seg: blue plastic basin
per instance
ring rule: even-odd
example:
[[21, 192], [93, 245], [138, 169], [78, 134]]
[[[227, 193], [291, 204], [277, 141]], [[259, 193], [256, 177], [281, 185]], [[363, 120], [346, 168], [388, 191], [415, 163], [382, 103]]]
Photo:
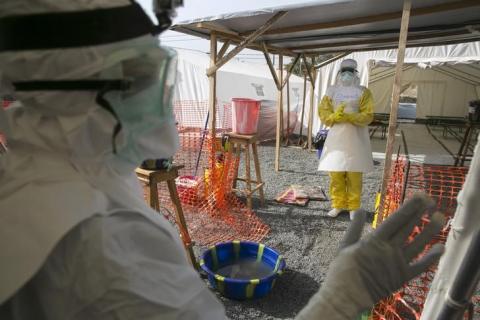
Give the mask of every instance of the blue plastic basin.
[[[233, 241], [231, 242], [221, 243], [211, 247], [202, 254], [200, 262], [201, 268], [207, 273], [210, 284], [224, 296], [228, 298], [237, 300], [254, 299], [262, 297], [269, 293], [274, 286], [276, 278], [283, 273], [286, 264], [284, 259], [278, 252], [271, 248], [262, 244], [246, 241]], [[239, 265], [246, 261], [261, 264], [261, 269], [269, 271], [265, 276], [246, 279], [240, 279], [220, 274], [216, 271], [228, 269], [232, 265]]]

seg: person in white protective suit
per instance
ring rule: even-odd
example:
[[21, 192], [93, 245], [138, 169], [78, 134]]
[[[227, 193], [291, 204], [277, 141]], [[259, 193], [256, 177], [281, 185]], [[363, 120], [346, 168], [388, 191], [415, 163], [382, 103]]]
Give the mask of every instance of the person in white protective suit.
[[373, 120], [373, 101], [371, 91], [359, 85], [359, 79], [357, 73], [357, 62], [351, 58], [342, 61], [335, 85], [328, 87], [326, 94], [322, 99], [318, 108], [318, 113], [322, 122], [330, 128], [322, 151], [318, 171], [328, 171], [330, 178], [330, 195], [332, 202], [332, 208], [326, 215], [335, 218], [343, 211], [349, 211], [351, 220], [355, 211], [361, 207], [362, 181], [363, 173], [373, 170], [373, 161], [367, 125]]
[[[178, 139], [171, 107], [171, 94], [174, 83], [175, 57], [169, 50], [160, 47], [154, 35], [140, 27], [144, 13], [135, 3], [127, 0], [84, 0], [70, 1], [48, 0], [13, 0], [0, 2], [0, 35], [22, 35], [26, 23], [40, 22], [38, 28], [26, 29], [32, 33], [0, 42], [0, 58], [1, 90], [14, 94], [21, 103], [0, 113], [0, 131], [6, 132], [10, 150], [0, 157], [0, 319], [26, 320], [191, 319], [226, 319], [224, 308], [189, 264], [178, 235], [169, 222], [146, 205], [134, 170], [145, 158], [164, 158], [172, 156], [177, 149]], [[422, 235], [410, 245], [405, 246], [405, 239], [430, 203], [425, 198], [416, 198], [363, 240], [359, 240], [365, 215], [359, 210], [322, 288], [299, 314], [297, 319], [351, 319], [427, 267], [441, 255], [442, 247], [436, 247], [425, 257], [414, 264], [409, 263], [443, 224], [443, 215], [436, 213]], [[78, 33], [83, 39], [54, 35], [45, 42], [35, 40], [44, 32], [77, 32], [76, 26], [70, 26], [71, 21], [91, 22], [90, 15], [95, 17], [94, 26], [104, 30], [126, 12], [139, 20], [135, 27], [127, 23], [130, 34], [113, 31], [100, 39], [85, 31]]]

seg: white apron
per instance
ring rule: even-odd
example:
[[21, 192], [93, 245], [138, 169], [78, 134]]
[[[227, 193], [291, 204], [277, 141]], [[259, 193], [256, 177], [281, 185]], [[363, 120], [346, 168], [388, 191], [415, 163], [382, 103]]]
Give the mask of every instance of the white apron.
[[[363, 127], [357, 126], [346, 122], [344, 123], [335, 123], [329, 130], [328, 135], [323, 148], [318, 169], [320, 171], [330, 171], [367, 172], [373, 170], [373, 160], [368, 130], [367, 126]], [[335, 111], [343, 101], [346, 105], [344, 113], [355, 113], [359, 112], [359, 103], [365, 87], [357, 86], [337, 86], [328, 87], [327, 94], [332, 100]]]

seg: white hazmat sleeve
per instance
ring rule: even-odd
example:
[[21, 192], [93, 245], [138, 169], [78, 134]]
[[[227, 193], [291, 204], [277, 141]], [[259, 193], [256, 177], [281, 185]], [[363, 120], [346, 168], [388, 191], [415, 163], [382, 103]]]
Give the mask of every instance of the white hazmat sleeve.
[[120, 212], [107, 216], [94, 216], [79, 225], [60, 241], [36, 276], [0, 310], [0, 316], [6, 312], [11, 313], [14, 320], [84, 320], [163, 319], [186, 319], [226, 319], [223, 306], [210, 291], [187, 261], [182, 244], [167, 231], [152, 223], [142, 216], [131, 212]]

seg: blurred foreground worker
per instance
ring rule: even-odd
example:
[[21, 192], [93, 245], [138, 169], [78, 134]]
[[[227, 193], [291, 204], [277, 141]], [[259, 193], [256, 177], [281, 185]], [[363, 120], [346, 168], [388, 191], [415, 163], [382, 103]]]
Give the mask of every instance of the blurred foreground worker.
[[21, 107], [12, 107], [0, 114], [0, 131], [6, 133], [10, 146], [9, 153], [0, 159], [0, 319], [83, 319], [216, 319], [224, 317], [224, 310], [189, 264], [176, 230], [163, 218], [145, 204], [141, 187], [133, 171], [144, 159], [167, 158], [177, 152], [178, 138], [171, 102], [176, 72], [176, 58], [171, 50], [159, 46], [156, 35], [170, 24], [169, 17], [177, 1], [156, 1], [155, 6], [160, 25], [154, 25], [139, 5], [129, 0], [2, 0], [0, 4], [0, 56], [1, 92], [13, 94], [21, 103]]
[[[134, 2], [123, 0], [87, 0], [79, 1], [39, 0], [0, 1], [0, 54], [1, 90], [14, 94], [21, 104], [0, 112], [0, 131], [6, 132], [10, 148], [0, 159], [0, 319], [26, 320], [191, 319], [226, 319], [224, 308], [189, 264], [179, 237], [169, 222], [146, 205], [134, 170], [145, 158], [168, 158], [177, 151], [178, 137], [171, 108], [171, 95], [174, 84], [175, 56], [160, 45], [154, 35], [168, 24], [172, 3], [159, 1], [156, 7], [161, 26], [156, 28]], [[339, 255], [321, 290], [300, 315], [299, 319], [348, 319], [423, 270], [441, 251], [435, 250], [430, 257], [410, 266], [408, 262], [433, 233], [435, 222], [422, 236], [423, 240], [404, 248], [404, 238], [423, 212], [427, 202], [421, 199], [401, 210], [365, 240], [357, 242], [363, 214], [359, 214]]]
[[373, 101], [371, 92], [367, 88], [360, 86], [357, 69], [357, 62], [351, 58], [342, 61], [335, 85], [328, 88], [318, 107], [318, 114], [323, 124], [330, 127], [323, 149], [318, 169], [320, 171], [328, 171], [330, 178], [330, 195], [332, 202], [332, 209], [328, 212], [328, 216], [335, 218], [343, 211], [349, 211], [352, 220], [354, 211], [361, 207], [362, 182], [362, 174], [373, 169], [373, 161], [367, 125], [373, 120]]

